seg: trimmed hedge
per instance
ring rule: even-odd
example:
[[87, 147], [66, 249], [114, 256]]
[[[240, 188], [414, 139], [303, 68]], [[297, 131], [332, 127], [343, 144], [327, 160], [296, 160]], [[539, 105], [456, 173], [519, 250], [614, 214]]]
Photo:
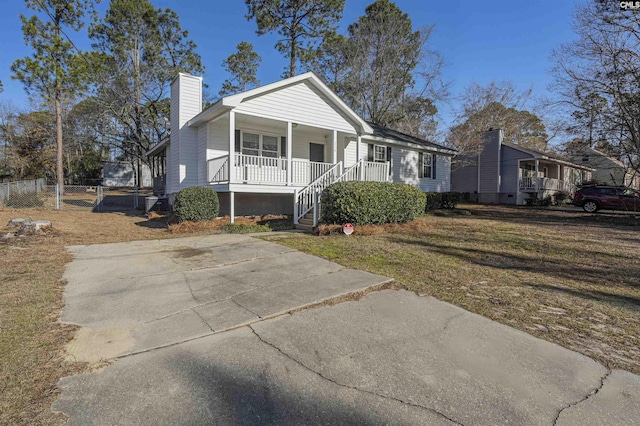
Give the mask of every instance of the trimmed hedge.
[[454, 209], [461, 200], [462, 198], [462, 194], [458, 192], [425, 192], [426, 197], [425, 210], [426, 212], [436, 209]]
[[194, 186], [183, 189], [177, 194], [173, 208], [179, 222], [190, 221], [198, 221], [213, 220], [218, 216], [219, 210], [219, 200], [216, 192], [213, 188]]
[[331, 185], [324, 190], [321, 197], [322, 209], [322, 222], [329, 224], [343, 224], [349, 222], [359, 225], [391, 223], [398, 223], [410, 221], [424, 212], [425, 196], [420, 190], [409, 185], [389, 182], [373, 182], [347, 181]]

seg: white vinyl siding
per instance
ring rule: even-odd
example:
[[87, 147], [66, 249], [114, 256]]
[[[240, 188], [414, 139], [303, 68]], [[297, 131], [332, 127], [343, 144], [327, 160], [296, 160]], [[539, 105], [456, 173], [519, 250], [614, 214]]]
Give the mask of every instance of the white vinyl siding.
[[228, 154], [229, 145], [228, 144], [228, 115], [216, 121], [209, 123], [208, 144], [207, 143], [208, 151], [208, 159]]
[[[197, 153], [198, 159], [203, 158], [207, 159], [207, 147], [208, 131], [207, 126], [202, 126], [198, 128], [198, 146]], [[207, 165], [206, 161], [198, 161], [198, 185], [205, 185], [207, 182]]]
[[182, 188], [198, 184], [198, 129], [190, 128], [185, 125], [187, 121], [191, 119], [201, 111], [202, 103], [202, 82], [201, 78], [180, 73], [171, 86], [171, 110], [170, 114], [171, 132], [171, 143], [169, 148], [167, 170], [167, 193], [176, 193]]
[[254, 98], [246, 100], [234, 109], [238, 113], [245, 113], [267, 118], [304, 124], [351, 133], [355, 133], [353, 126], [329, 104], [327, 99], [308, 83], [304, 82], [299, 83], [260, 95]]
[[451, 164], [451, 157], [439, 154], [436, 154], [436, 176], [433, 178], [419, 178], [419, 158], [420, 152], [406, 148], [401, 148], [394, 146], [392, 149], [392, 155], [393, 159], [392, 164], [393, 170], [392, 172], [393, 182], [409, 184], [416, 187], [425, 192], [446, 192], [450, 191]]
[[356, 150], [357, 140], [352, 139], [348, 138], [345, 138], [344, 162], [344, 167], [349, 167], [357, 162], [356, 154]]

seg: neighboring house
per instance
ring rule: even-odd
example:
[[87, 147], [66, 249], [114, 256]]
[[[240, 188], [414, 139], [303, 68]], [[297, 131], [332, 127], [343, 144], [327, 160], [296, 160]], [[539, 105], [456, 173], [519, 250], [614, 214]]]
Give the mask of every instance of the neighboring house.
[[314, 211], [318, 194], [331, 183], [347, 180], [388, 181], [407, 183], [426, 191], [449, 191], [451, 158], [456, 154], [455, 150], [368, 123], [354, 112], [313, 73], [306, 73], [239, 94], [225, 97], [202, 112], [202, 78], [181, 73], [171, 84], [170, 140], [152, 149], [147, 155], [156, 156], [166, 154], [166, 193], [171, 203], [177, 191], [190, 186], [208, 186], [217, 190], [221, 203], [221, 214], [229, 214], [233, 222], [234, 215], [293, 214], [295, 224]]
[[591, 179], [592, 168], [562, 160], [541, 152], [505, 142], [503, 131], [499, 129], [483, 133], [483, 144], [479, 155], [469, 158], [460, 158], [459, 161], [464, 161], [464, 166], [457, 168], [452, 172], [451, 190], [470, 194], [470, 198], [481, 203], [498, 204], [525, 204], [526, 199], [537, 194], [538, 198], [543, 198], [561, 191], [572, 194], [581, 183]]
[[585, 146], [573, 148], [568, 154], [570, 161], [595, 169], [592, 178], [607, 185], [624, 186], [640, 189], [640, 177], [637, 172], [631, 170], [621, 161], [611, 157], [593, 148]]
[[[132, 187], [136, 186], [136, 169], [130, 162], [118, 161], [105, 161], [103, 164], [103, 174], [102, 185], [109, 187]], [[142, 164], [142, 174], [141, 178], [143, 187], [151, 187], [153, 183], [148, 165]]]

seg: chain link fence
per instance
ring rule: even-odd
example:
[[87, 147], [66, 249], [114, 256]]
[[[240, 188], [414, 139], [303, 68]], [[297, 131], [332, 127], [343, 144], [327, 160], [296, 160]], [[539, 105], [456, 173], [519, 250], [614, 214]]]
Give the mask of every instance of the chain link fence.
[[144, 197], [153, 195], [152, 189], [123, 188], [83, 185], [65, 185], [63, 191], [58, 191], [58, 185], [47, 185], [44, 179], [14, 182], [0, 184], [0, 208], [38, 208], [50, 210], [78, 210], [111, 211], [126, 211], [139, 208], [144, 208]]

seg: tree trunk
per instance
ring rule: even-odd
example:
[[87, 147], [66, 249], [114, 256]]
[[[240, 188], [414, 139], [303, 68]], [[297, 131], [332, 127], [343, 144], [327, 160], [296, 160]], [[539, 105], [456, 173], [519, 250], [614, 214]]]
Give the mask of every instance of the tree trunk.
[[[55, 95], [54, 93], [55, 103], [56, 129], [56, 137], [57, 155], [56, 168], [58, 191], [61, 197], [64, 193], [64, 180], [63, 157], [63, 142], [62, 119], [61, 92], [62, 93], [61, 83], [59, 77], [59, 73], [61, 73], [61, 64], [60, 53], [56, 51], [55, 88]], [[58, 41], [60, 38], [60, 19], [61, 21], [60, 11], [56, 8], [55, 20], [56, 30], [56, 34]]]

